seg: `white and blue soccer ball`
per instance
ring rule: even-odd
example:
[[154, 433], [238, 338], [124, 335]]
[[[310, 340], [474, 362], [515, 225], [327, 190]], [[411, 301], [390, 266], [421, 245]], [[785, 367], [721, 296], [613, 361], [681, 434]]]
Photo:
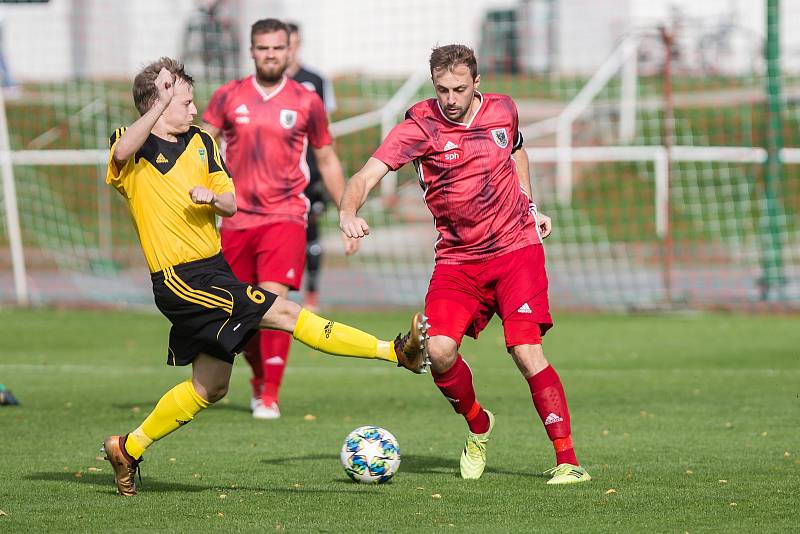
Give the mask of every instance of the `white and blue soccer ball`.
[[383, 483], [391, 479], [397, 471], [401, 463], [399, 445], [395, 437], [388, 430], [375, 426], [363, 426], [354, 430], [346, 437], [340, 453], [340, 459], [346, 473], [353, 480], [360, 483], [369, 483], [376, 484]]

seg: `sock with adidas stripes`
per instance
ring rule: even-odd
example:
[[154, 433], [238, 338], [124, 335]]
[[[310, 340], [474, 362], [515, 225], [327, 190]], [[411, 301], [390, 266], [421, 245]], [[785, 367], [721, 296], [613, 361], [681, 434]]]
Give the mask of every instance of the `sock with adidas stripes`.
[[554, 447], [556, 455], [556, 464], [568, 463], [575, 465], [580, 465], [576, 457], [572, 443], [569, 412], [562, 384], [558, 375], [551, 365], [527, 379], [531, 393], [533, 402], [548, 435]]
[[155, 407], [140, 426], [128, 434], [125, 444], [125, 449], [128, 454], [135, 459], [140, 458], [145, 450], [154, 442], [162, 438], [190, 422], [198, 412], [208, 407], [210, 403], [199, 395], [190, 379], [180, 383], [164, 394]]
[[348, 357], [380, 359], [397, 364], [397, 357], [394, 351], [392, 342], [380, 340], [370, 334], [345, 324], [327, 320], [303, 308], [299, 314], [293, 335], [295, 339], [312, 348], [331, 355]]

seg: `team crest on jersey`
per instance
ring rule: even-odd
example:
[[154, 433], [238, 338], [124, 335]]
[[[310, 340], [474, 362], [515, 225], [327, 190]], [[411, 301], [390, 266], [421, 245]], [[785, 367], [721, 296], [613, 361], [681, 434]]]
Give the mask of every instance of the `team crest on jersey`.
[[501, 148], [506, 148], [508, 144], [508, 137], [505, 128], [498, 128], [491, 131], [493, 138], [496, 144]]
[[279, 120], [282, 127], [286, 129], [290, 129], [295, 125], [297, 117], [297, 113], [295, 110], [281, 109]]
[[206, 159], [206, 153], [205, 149], [198, 149], [198, 155], [200, 156], [201, 162], [205, 163]]

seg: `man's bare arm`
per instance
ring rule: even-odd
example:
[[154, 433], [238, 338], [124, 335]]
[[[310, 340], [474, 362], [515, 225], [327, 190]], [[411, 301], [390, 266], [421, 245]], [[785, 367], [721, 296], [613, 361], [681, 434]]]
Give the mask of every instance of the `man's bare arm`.
[[338, 209], [340, 205], [341, 200], [345, 187], [345, 181], [340, 161], [332, 145], [326, 145], [320, 148], [314, 148], [313, 152], [316, 159], [318, 168], [320, 172], [322, 181], [331, 198]]
[[366, 164], [348, 181], [339, 207], [340, 219], [340, 227], [347, 237], [359, 238], [369, 234], [369, 227], [365, 220], [357, 216], [357, 212], [365, 202], [370, 192], [375, 186], [390, 170], [386, 164], [375, 158], [369, 158]]
[[125, 131], [115, 145], [113, 155], [114, 163], [120, 168], [141, 148], [158, 120], [171, 101], [174, 91], [175, 78], [166, 68], [162, 68], [154, 83], [158, 90], [158, 99], [152, 107], [129, 127]]
[[546, 238], [552, 233], [552, 222], [550, 217], [542, 213], [538, 213], [533, 197], [530, 176], [529, 158], [525, 150], [521, 148], [512, 154], [516, 167], [520, 185], [528, 197], [531, 211], [534, 216], [542, 238]]
[[523, 190], [531, 201], [533, 201], [532, 191], [530, 179], [529, 164], [529, 159], [527, 153], [524, 149], [520, 149], [512, 153], [512, 158], [514, 159], [520, 184]]

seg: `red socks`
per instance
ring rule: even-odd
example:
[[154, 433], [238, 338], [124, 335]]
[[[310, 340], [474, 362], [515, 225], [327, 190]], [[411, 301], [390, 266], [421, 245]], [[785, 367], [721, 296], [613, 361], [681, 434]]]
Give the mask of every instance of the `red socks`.
[[472, 374], [469, 367], [459, 354], [452, 367], [442, 374], [433, 373], [434, 382], [453, 407], [456, 412], [464, 416], [469, 426], [471, 432], [478, 434], [487, 432], [489, 428], [489, 420], [486, 413], [477, 401], [472, 381]]
[[250, 381], [252, 389], [252, 398], [260, 398], [263, 390], [263, 384], [264, 376], [260, 350], [260, 340], [261, 332], [257, 331], [248, 342], [244, 350], [244, 355], [248, 363], [252, 370], [253, 376]]
[[549, 438], [553, 443], [556, 454], [556, 464], [568, 463], [575, 465], [580, 465], [576, 457], [571, 439], [570, 418], [565, 395], [559, 376], [551, 365], [527, 379], [530, 389], [534, 405], [544, 425]]
[[260, 343], [261, 363], [264, 375], [263, 384], [263, 390], [261, 396], [263, 403], [267, 405], [278, 401], [280, 387], [286, 366], [292, 335], [284, 331], [269, 330], [260, 331]]

